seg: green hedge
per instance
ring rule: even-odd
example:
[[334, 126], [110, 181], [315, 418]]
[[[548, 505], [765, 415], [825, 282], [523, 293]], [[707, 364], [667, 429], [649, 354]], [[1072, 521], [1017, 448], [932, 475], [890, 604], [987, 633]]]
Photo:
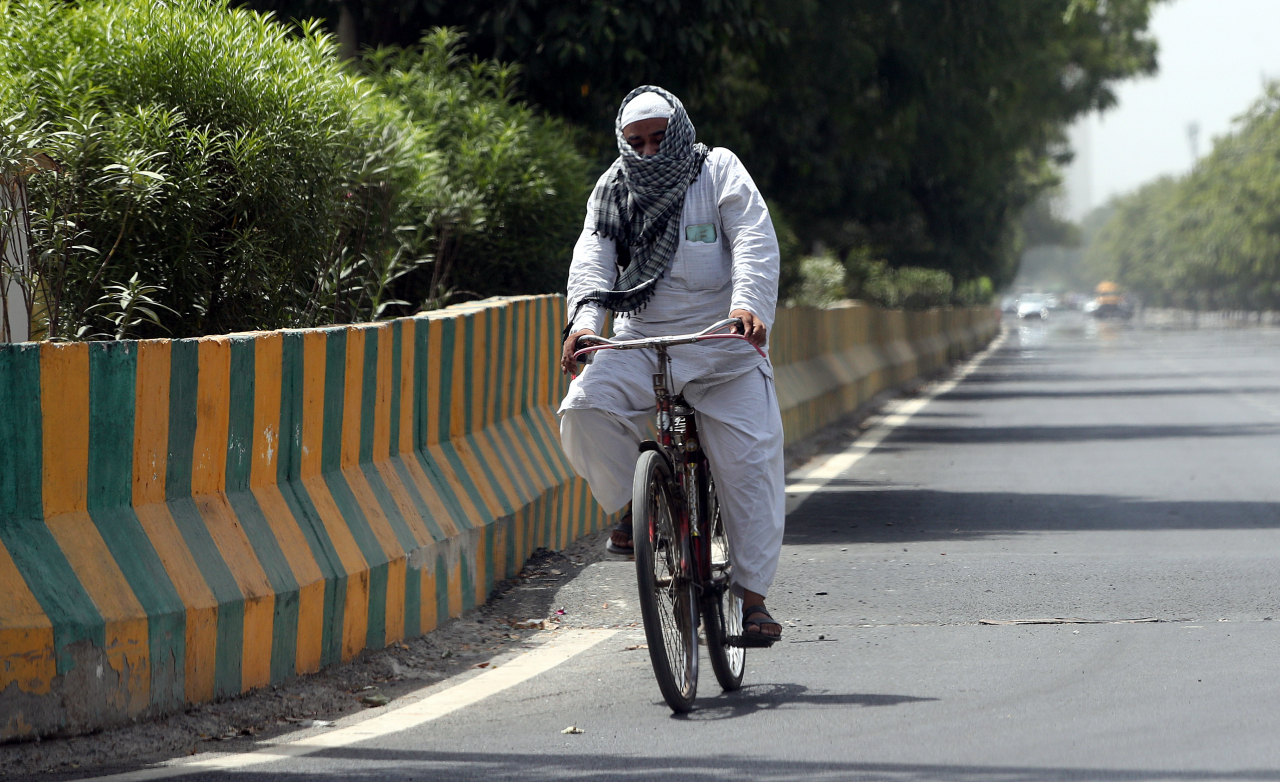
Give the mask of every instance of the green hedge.
[[419, 50], [372, 53], [362, 63], [370, 78], [337, 61], [333, 40], [311, 24], [293, 28], [219, 0], [92, 0], [73, 5], [55, 0], [20, 0], [0, 7], [0, 172], [28, 169], [35, 152], [47, 154], [58, 166], [29, 176], [33, 269], [25, 276], [35, 300], [37, 333], [60, 339], [183, 336], [366, 320], [437, 305], [460, 287], [477, 294], [548, 290], [562, 283], [572, 239], [561, 226], [567, 214], [580, 221], [587, 175], [565, 129], [539, 120], [515, 98], [512, 69], [457, 58], [455, 33], [437, 32]]

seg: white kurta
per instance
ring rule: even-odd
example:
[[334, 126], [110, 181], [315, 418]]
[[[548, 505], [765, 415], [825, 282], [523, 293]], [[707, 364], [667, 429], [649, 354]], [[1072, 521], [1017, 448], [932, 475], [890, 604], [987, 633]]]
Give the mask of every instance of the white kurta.
[[[785, 516], [783, 433], [770, 363], [744, 341], [724, 340], [671, 348], [673, 388], [697, 409], [699, 428], [717, 486], [733, 553], [735, 589], [766, 594], [777, 568]], [[689, 188], [681, 217], [679, 248], [648, 305], [639, 312], [615, 318], [614, 335], [622, 339], [696, 332], [740, 308], [750, 311], [773, 329], [780, 259], [776, 236], [763, 198], [738, 158], [726, 149], [714, 149], [707, 158], [699, 176]], [[562, 443], [567, 456], [607, 513], [617, 512], [629, 502], [638, 442], [655, 405], [652, 383], [657, 357], [650, 351], [601, 351], [571, 386], [560, 408]], [[617, 276], [615, 242], [593, 235], [595, 201], [588, 204], [585, 226], [575, 248], [568, 285], [569, 312], [591, 290], [612, 288]], [[607, 313], [597, 304], [587, 304], [578, 311], [571, 330], [590, 328], [600, 334]]]

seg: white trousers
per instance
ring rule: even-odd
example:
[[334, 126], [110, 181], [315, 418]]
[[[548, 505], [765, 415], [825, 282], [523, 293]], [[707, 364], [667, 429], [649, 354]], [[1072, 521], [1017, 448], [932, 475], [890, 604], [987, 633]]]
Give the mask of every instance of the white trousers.
[[[765, 596], [777, 570], [785, 523], [785, 482], [782, 421], [772, 378], [758, 369], [708, 389], [697, 404], [697, 424], [703, 447], [707, 454], [730, 541], [734, 591], [740, 596], [745, 589]], [[572, 388], [560, 411], [562, 448], [577, 473], [587, 480], [596, 499], [607, 514], [619, 511], [631, 501], [633, 477], [643, 430], [655, 411], [650, 374], [642, 372], [588, 372], [573, 382], [610, 385], [603, 395]], [[609, 399], [609, 408], [581, 405], [590, 397]]]

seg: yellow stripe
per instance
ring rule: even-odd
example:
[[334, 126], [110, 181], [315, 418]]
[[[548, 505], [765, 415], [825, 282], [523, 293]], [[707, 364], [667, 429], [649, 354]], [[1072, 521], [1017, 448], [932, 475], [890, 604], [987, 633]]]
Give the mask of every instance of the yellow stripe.
[[358, 464], [360, 440], [365, 332], [362, 328], [348, 327], [345, 331], [347, 336], [344, 373], [344, 391], [340, 466], [346, 468]]
[[87, 489], [89, 434], [89, 366], [88, 345], [84, 343], [62, 345], [44, 342], [40, 349], [43, 440], [43, 506], [46, 517], [67, 513], [85, 511], [87, 507]]
[[136, 391], [133, 460], [133, 504], [137, 506], [164, 501], [168, 451], [169, 395], [171, 343], [167, 340], [139, 341], [135, 387]]
[[[0, 693], [14, 683], [19, 690], [36, 695], [46, 695], [56, 674], [56, 660], [52, 624], [29, 589], [5, 547], [0, 544], [0, 595], [5, 596], [0, 602]], [[31, 726], [15, 724], [14, 719], [21, 719], [21, 714], [10, 714], [0, 719], [0, 736], [20, 735], [29, 731]]]
[[401, 374], [399, 436], [399, 453], [408, 455], [415, 449], [413, 407], [414, 409], [415, 349], [415, 333], [417, 322], [414, 318], [406, 318], [401, 321]]
[[393, 357], [393, 330], [388, 324], [377, 328], [378, 340], [378, 348], [376, 378], [376, 400], [372, 457], [373, 462], [383, 462], [389, 458], [390, 450], [392, 403]]

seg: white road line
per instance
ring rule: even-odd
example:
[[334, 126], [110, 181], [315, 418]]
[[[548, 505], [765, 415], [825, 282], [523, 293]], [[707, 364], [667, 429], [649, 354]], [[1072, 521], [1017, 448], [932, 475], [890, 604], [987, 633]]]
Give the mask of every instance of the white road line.
[[616, 634], [618, 630], [581, 629], [561, 632], [542, 645], [484, 673], [418, 700], [348, 726], [289, 742], [266, 746], [253, 752], [216, 756], [116, 775], [88, 778], [95, 782], [140, 782], [210, 771], [238, 769], [344, 746], [406, 730], [455, 712], [530, 679], [555, 667]]
[[891, 406], [891, 411], [881, 419], [844, 451], [810, 463], [793, 471], [788, 477], [791, 482], [787, 487], [786, 513], [790, 515], [833, 479], [845, 473], [864, 457], [878, 447], [889, 434], [906, 423], [917, 413], [937, 397], [948, 393], [980, 366], [983, 361], [1003, 344], [1009, 332], [1003, 331], [998, 337], [954, 373], [952, 377], [932, 389], [927, 394]]

